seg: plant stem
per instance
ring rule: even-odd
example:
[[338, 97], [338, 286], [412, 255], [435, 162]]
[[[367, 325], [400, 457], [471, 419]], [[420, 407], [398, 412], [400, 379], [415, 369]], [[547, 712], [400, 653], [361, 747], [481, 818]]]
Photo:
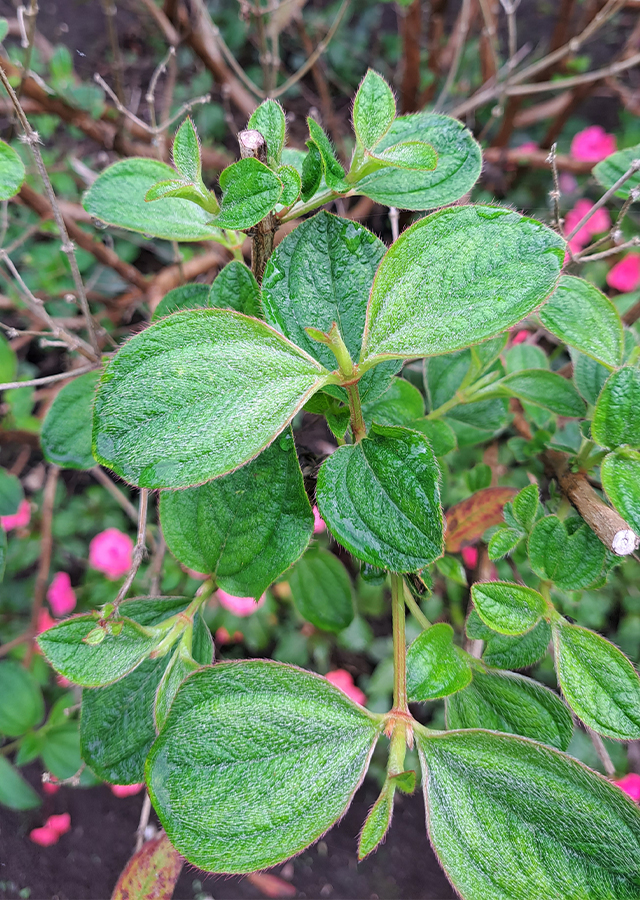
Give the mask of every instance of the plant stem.
[[[261, 285], [264, 272], [269, 258], [273, 252], [275, 231], [278, 227], [278, 221], [271, 211], [267, 216], [255, 225], [251, 232], [251, 268], [257, 282]], [[267, 146], [264, 137], [256, 130], [243, 130], [238, 136], [241, 158], [255, 158], [266, 165], [267, 161]]]
[[351, 414], [351, 426], [353, 434], [354, 443], [360, 442], [366, 435], [366, 426], [364, 421], [357, 382], [349, 385], [345, 385], [348, 397]]
[[404, 768], [407, 746], [407, 724], [403, 721], [397, 721], [391, 738], [390, 743], [387, 771], [388, 775], [397, 775], [403, 772]]
[[393, 708], [397, 711], [408, 714], [407, 688], [406, 681], [406, 643], [405, 620], [405, 610], [403, 592], [403, 580], [400, 574], [391, 572], [393, 646], [394, 650], [394, 675]]
[[431, 624], [425, 615], [424, 615], [415, 599], [405, 585], [403, 583], [403, 588], [404, 600], [408, 609], [424, 630], [430, 628]]

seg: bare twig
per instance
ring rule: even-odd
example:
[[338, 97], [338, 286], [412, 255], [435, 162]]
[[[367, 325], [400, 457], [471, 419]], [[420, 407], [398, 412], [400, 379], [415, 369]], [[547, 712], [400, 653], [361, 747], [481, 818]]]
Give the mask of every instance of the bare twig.
[[[60, 467], [50, 464], [44, 489], [41, 517], [40, 554], [34, 590], [30, 629], [32, 638], [37, 634], [39, 617], [45, 597], [51, 562], [53, 541], [52, 530], [53, 513], [56, 489]], [[24, 667], [29, 667], [34, 650], [34, 645], [32, 640], [28, 645], [23, 662]]]
[[62, 373], [29, 380], [4, 383], [0, 384], [0, 391], [31, 386], [39, 386], [69, 379], [95, 370], [100, 367], [93, 365], [89, 365]]
[[1, 658], [8, 654], [13, 648], [20, 646], [31, 639], [33, 635], [31, 629], [29, 629], [11, 640], [0, 646], [0, 658]]
[[152, 126], [148, 125], [129, 110], [121, 104], [114, 92], [99, 74], [95, 72], [94, 79], [110, 97], [119, 111], [129, 119], [145, 130], [154, 137], [160, 134], [187, 112], [194, 106], [209, 102], [211, 98], [210, 94], [198, 97], [183, 104], [180, 108], [168, 121], [164, 122], [160, 125]]
[[112, 58], [112, 68], [115, 84], [115, 91], [120, 103], [124, 106], [125, 100], [123, 78], [124, 67], [120, 49], [115, 21], [117, 10], [115, 3], [111, 0], [101, 0], [104, 15], [106, 19], [108, 35]]
[[566, 237], [567, 241], [575, 236], [589, 219], [619, 190], [622, 185], [632, 177], [636, 172], [640, 171], [640, 159], [633, 160], [629, 168], [599, 199], [583, 217]]
[[[273, 213], [268, 213], [251, 231], [251, 268], [257, 282], [261, 284], [267, 262], [273, 251], [275, 232], [279, 224]], [[241, 157], [246, 158], [252, 157], [266, 163], [267, 157], [267, 149], [264, 137], [257, 130], [245, 130], [238, 134]]]
[[[100, 467], [98, 465], [89, 471], [95, 478], [111, 495], [127, 514], [133, 522], [138, 523], [138, 511], [136, 508], [118, 487]], [[149, 538], [152, 536], [147, 531], [147, 539], [151, 545]]]
[[556, 157], [557, 146], [554, 142], [547, 158], [552, 170], [553, 184], [553, 188], [550, 192], [550, 196], [553, 206], [553, 224], [557, 231], [561, 233], [561, 226], [559, 202], [561, 195]]
[[581, 253], [574, 256], [575, 261], [583, 263], [603, 259], [617, 254], [626, 249], [634, 247], [640, 246], [640, 236], [634, 236], [633, 238], [621, 244], [604, 251], [598, 253], [594, 253], [584, 256]]
[[600, 735], [587, 726], [585, 725], [585, 729], [590, 738], [597, 755], [601, 762], [607, 776], [612, 777], [615, 773], [615, 767], [608, 752]]
[[434, 105], [435, 109], [441, 109], [447, 97], [456, 78], [466, 39], [469, 29], [471, 14], [471, 0], [463, 0], [459, 27], [454, 35], [455, 42], [454, 56], [448, 71], [446, 79], [441, 91], [437, 98]]
[[149, 821], [151, 806], [150, 798], [148, 792], [145, 790], [139, 823], [136, 832], [136, 839], [135, 852], [137, 853], [143, 846], [145, 838], [145, 832]]
[[524, 96], [549, 91], [563, 90], [603, 79], [607, 77], [637, 66], [640, 62], [640, 53], [636, 53], [628, 59], [615, 62], [606, 67], [579, 75], [552, 81], [529, 84], [512, 85], [506, 89], [507, 96]]
[[399, 210], [395, 207], [389, 207], [389, 218], [392, 234], [392, 239], [394, 243], [399, 237]]
[[145, 541], [147, 530], [146, 526], [148, 505], [148, 499], [149, 491], [141, 488], [139, 500], [138, 521], [137, 537], [132, 556], [132, 564], [118, 593], [114, 601], [115, 612], [117, 612], [119, 605], [125, 598], [134, 580], [146, 552], [146, 545]]

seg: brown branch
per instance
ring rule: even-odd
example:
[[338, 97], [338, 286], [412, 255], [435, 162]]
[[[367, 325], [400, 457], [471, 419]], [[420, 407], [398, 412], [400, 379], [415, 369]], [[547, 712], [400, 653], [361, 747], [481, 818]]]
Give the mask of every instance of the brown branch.
[[396, 7], [400, 25], [403, 47], [403, 64], [401, 90], [401, 110], [403, 114], [415, 111], [418, 106], [418, 95], [420, 79], [420, 46], [422, 26], [422, 5], [421, 0], [414, 0], [408, 8]]
[[453, 48], [449, 60], [449, 67], [455, 55], [454, 43], [459, 40], [458, 34], [463, 15], [461, 10], [458, 16], [445, 50], [442, 47], [445, 26], [444, 17], [448, 0], [433, 0], [430, 4], [427, 32], [427, 40], [428, 52], [427, 67], [432, 76], [431, 82], [422, 93], [418, 101], [418, 106], [422, 108], [431, 102], [436, 92], [438, 79], [441, 71], [440, 66], [445, 54]]
[[[44, 489], [41, 518], [41, 537], [39, 561], [34, 590], [34, 596], [32, 609], [30, 631], [33, 639], [37, 635], [39, 615], [44, 602], [51, 562], [53, 542], [52, 529], [52, 523], [56, 489], [59, 472], [59, 467], [55, 465], [50, 465]], [[33, 640], [27, 647], [23, 665], [28, 668], [34, 651], [34, 645]]]
[[14, 648], [23, 644], [31, 639], [32, 635], [31, 629], [30, 629], [13, 639], [0, 646], [0, 658], [8, 654]]
[[[483, 156], [486, 161], [502, 166], [513, 165], [529, 166], [533, 168], [551, 169], [548, 159], [548, 150], [530, 150], [522, 151], [517, 148], [508, 149], [497, 147], [492, 147], [483, 151]], [[578, 160], [568, 155], [556, 155], [556, 163], [558, 170], [579, 174], [589, 174], [594, 166], [591, 161]]]
[[[261, 284], [267, 262], [273, 251], [274, 245], [274, 238], [278, 225], [277, 221], [273, 213], [268, 213], [266, 217], [256, 224], [251, 232], [251, 268], [257, 282]], [[255, 158], [266, 164], [267, 158], [267, 150], [266, 143], [262, 135], [257, 130], [246, 130], [237, 134], [242, 158]]]

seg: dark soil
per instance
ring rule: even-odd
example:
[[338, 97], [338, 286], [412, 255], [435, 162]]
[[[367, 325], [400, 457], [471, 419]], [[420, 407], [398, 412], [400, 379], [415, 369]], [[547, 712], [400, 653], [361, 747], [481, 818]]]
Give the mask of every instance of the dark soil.
[[[143, 794], [124, 799], [115, 798], [106, 786], [86, 790], [64, 787], [54, 796], [45, 797], [43, 808], [25, 813], [15, 813], [0, 807], [0, 898], [16, 900], [108, 900], [119, 874], [133, 850]], [[377, 794], [375, 783], [367, 781], [339, 826], [285, 867], [279, 866], [271, 871], [280, 877], [285, 875], [297, 891], [297, 898], [329, 898], [335, 900], [449, 900], [455, 896], [429, 846], [425, 832], [424, 811], [421, 794], [398, 797], [393, 823], [387, 841], [373, 856], [357, 864], [357, 839], [364, 820]], [[246, 879], [205, 873], [191, 866], [185, 866], [173, 896], [177, 900], [194, 900], [198, 894], [219, 900], [248, 900], [265, 896]], [[29, 831], [43, 823], [50, 814], [70, 812], [72, 828], [54, 847], [42, 848], [28, 840]]]

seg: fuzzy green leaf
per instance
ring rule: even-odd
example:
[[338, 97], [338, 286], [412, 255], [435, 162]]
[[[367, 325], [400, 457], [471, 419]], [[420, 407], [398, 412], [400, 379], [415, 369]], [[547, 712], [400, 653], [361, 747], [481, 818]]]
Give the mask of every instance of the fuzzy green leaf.
[[559, 282], [558, 287], [538, 314], [544, 327], [567, 344], [610, 367], [615, 367], [621, 364], [623, 351], [623, 329], [620, 317], [613, 303], [592, 284], [582, 279], [571, 276], [563, 276]]
[[623, 449], [607, 455], [602, 464], [601, 469], [602, 486], [615, 508], [634, 530], [640, 536], [640, 452]]
[[0, 468], [0, 516], [6, 516], [15, 514], [24, 498], [24, 493], [21, 482], [17, 476], [9, 472], [5, 468]]
[[198, 487], [180, 491], [162, 493], [160, 499], [160, 522], [169, 549], [181, 562], [193, 570], [213, 575], [218, 585], [234, 596], [259, 598], [269, 585], [296, 561], [304, 551], [313, 532], [313, 516], [305, 490], [290, 428], [254, 460], [237, 471]]
[[484, 640], [485, 645], [482, 659], [487, 665], [501, 669], [522, 669], [533, 665], [545, 656], [548, 647], [551, 640], [551, 629], [548, 623], [544, 620], [539, 621], [537, 625], [525, 634], [516, 636], [500, 634], [488, 628], [480, 618], [474, 609], [467, 618], [466, 631], [468, 638]]
[[514, 518], [525, 531], [529, 531], [532, 527], [535, 520], [539, 504], [539, 497], [538, 486], [535, 484], [530, 484], [521, 490], [514, 498], [512, 502], [512, 509]]
[[221, 873], [245, 873], [272, 866], [297, 853], [319, 838], [345, 811], [365, 773], [382, 726], [361, 707], [351, 702], [341, 691], [317, 675], [275, 662], [255, 660], [220, 664], [193, 674], [178, 691], [164, 728], [152, 748], [146, 766], [147, 781], [153, 805], [173, 845], [190, 862], [206, 870]]
[[239, 260], [233, 260], [223, 267], [211, 285], [208, 305], [212, 307], [232, 309], [257, 318], [262, 318], [262, 312], [260, 296], [260, 288], [251, 270]]
[[578, 390], [585, 400], [592, 405], [596, 404], [599, 395], [607, 379], [611, 373], [607, 368], [588, 356], [572, 349], [571, 355], [573, 363], [573, 380]]
[[605, 384], [597, 401], [591, 428], [593, 439], [603, 447], [615, 448], [624, 444], [640, 448], [640, 370], [630, 366], [625, 366], [612, 374]]
[[479, 342], [515, 324], [542, 302], [554, 287], [564, 256], [564, 241], [546, 226], [505, 209], [485, 206], [463, 206], [444, 209], [420, 220], [404, 232], [387, 252], [378, 269], [369, 302], [361, 361], [391, 357], [408, 358], [442, 354]]
[[301, 170], [301, 197], [303, 201], [309, 200], [316, 192], [319, 188], [323, 173], [322, 159], [319, 151], [316, 145], [312, 142], [308, 142], [308, 151], [304, 157]]
[[578, 590], [591, 584], [597, 580], [605, 560], [606, 548], [590, 528], [580, 520], [575, 518], [568, 521], [569, 527], [574, 530], [568, 531], [565, 523], [555, 516], [546, 516], [537, 522], [529, 537], [528, 548], [531, 567], [540, 578], [554, 582], [561, 590]]
[[175, 135], [172, 150], [172, 156], [175, 167], [183, 178], [197, 184], [201, 179], [200, 143], [192, 119], [188, 116], [178, 129]]
[[600, 734], [620, 740], [638, 740], [640, 736], [640, 680], [632, 664], [620, 650], [600, 635], [585, 628], [560, 620], [553, 629], [556, 667], [560, 686], [569, 705], [584, 723]]
[[222, 193], [221, 210], [212, 223], [224, 228], [245, 229], [257, 224], [277, 205], [283, 191], [283, 185], [279, 178], [263, 163], [253, 158], [246, 158], [230, 165], [218, 176]]
[[363, 417], [368, 428], [373, 421], [385, 425], [404, 425], [413, 428], [413, 420], [424, 416], [424, 398], [418, 389], [404, 378], [392, 378], [391, 383], [384, 393], [375, 399], [362, 404]]
[[333, 536], [358, 558], [372, 565], [400, 572], [417, 571], [443, 554], [442, 516], [439, 493], [439, 470], [432, 450], [424, 436], [403, 428], [374, 425], [369, 435], [358, 443], [341, 447], [325, 461], [318, 476], [317, 501], [319, 510]]
[[640, 810], [619, 789], [577, 761], [556, 750], [519, 737], [494, 734], [484, 731], [456, 732], [429, 737], [416, 736], [425, 776], [423, 780], [429, 837], [448, 876], [464, 900], [580, 900], [632, 900], [640, 894]]
[[464, 688], [470, 683], [472, 675], [469, 663], [453, 643], [454, 632], [451, 626], [445, 623], [439, 623], [433, 625], [417, 637], [407, 650], [407, 688], [410, 701], [423, 701], [432, 700], [450, 695]]
[[426, 436], [433, 450], [436, 457], [440, 458], [457, 448], [457, 441], [456, 436], [452, 429], [447, 423], [440, 419], [436, 419], [420, 418], [411, 422], [409, 427], [413, 430], [419, 431]]
[[478, 396], [513, 396], [523, 401], [542, 407], [562, 416], [571, 417], [583, 417], [586, 411], [584, 402], [570, 381], [555, 373], [541, 368], [536, 369], [522, 370], [509, 375], [482, 391]]
[[274, 168], [279, 165], [285, 142], [286, 126], [285, 114], [280, 104], [272, 99], [267, 99], [257, 107], [249, 119], [247, 128], [257, 130], [263, 137], [267, 144], [267, 153], [269, 166]]
[[284, 206], [288, 207], [294, 204], [300, 195], [302, 187], [301, 177], [297, 171], [293, 166], [280, 166], [276, 171], [277, 176], [281, 181], [283, 185], [283, 192], [279, 202]]
[[492, 629], [502, 634], [511, 635], [523, 634], [533, 628], [546, 611], [546, 605], [542, 595], [530, 588], [517, 584], [498, 582], [485, 582], [472, 585], [471, 594], [475, 608], [483, 621]]
[[396, 118], [380, 141], [374, 146], [377, 154], [400, 143], [420, 141], [430, 144], [437, 153], [437, 167], [432, 171], [409, 171], [388, 167], [380, 169], [362, 178], [354, 187], [356, 192], [364, 195], [384, 205], [413, 210], [423, 210], [432, 209], [449, 204], [463, 196], [477, 182], [481, 169], [481, 149], [471, 134], [460, 122], [450, 117], [434, 113], [420, 113]]
[[339, 632], [350, 624], [354, 616], [353, 594], [350, 576], [343, 564], [331, 553], [326, 550], [311, 548], [296, 564], [289, 578], [293, 599], [298, 612], [308, 621], [324, 631]]
[[515, 673], [496, 671], [482, 671], [474, 669], [472, 683], [461, 692], [447, 699], [446, 709], [447, 727], [451, 729], [480, 728], [528, 737], [537, 740], [561, 750], [567, 750], [573, 733], [573, 723], [570, 712], [557, 695], [533, 679]]
[[5, 142], [0, 140], [0, 200], [7, 200], [14, 196], [19, 191], [26, 176], [25, 167], [16, 151]]
[[361, 82], [355, 97], [353, 109], [353, 126], [357, 138], [366, 149], [371, 150], [386, 134], [394, 120], [396, 111], [395, 99], [392, 91], [385, 79], [370, 68]]
[[431, 171], [435, 169], [437, 164], [437, 155], [432, 145], [419, 141], [400, 143], [380, 152], [379, 155], [372, 154], [370, 158], [381, 164], [395, 167], [401, 169], [416, 171]]
[[85, 194], [83, 202], [84, 209], [97, 219], [111, 225], [163, 239], [180, 241], [219, 240], [223, 238], [223, 232], [209, 223], [212, 214], [188, 200], [177, 198], [166, 198], [153, 203], [146, 202], [145, 197], [149, 189], [158, 182], [175, 179], [175, 171], [165, 163], [148, 158], [130, 158], [116, 162], [103, 171]]
[[208, 309], [179, 312], [154, 324], [124, 345], [107, 368], [99, 386], [94, 408], [94, 452], [98, 460], [129, 481], [143, 487], [185, 487], [204, 482], [238, 468], [260, 453], [285, 427], [310, 396], [325, 383], [325, 370], [314, 360], [264, 323], [227, 310]]
[[520, 530], [506, 527], [500, 529], [493, 534], [489, 542], [488, 549], [489, 559], [493, 561], [500, 559], [509, 554], [518, 544], [524, 536]]
[[184, 643], [180, 641], [165, 669], [157, 689], [153, 711], [156, 730], [161, 731], [166, 721], [171, 705], [180, 686], [187, 676], [198, 669], [199, 665], [193, 657]]
[[[628, 170], [633, 162], [640, 159], [640, 143], [632, 147], [621, 150], [607, 157], [598, 163], [593, 170], [593, 174], [599, 183], [607, 189], [611, 188]], [[631, 190], [640, 187], [640, 169], [621, 186], [614, 196], [626, 199], [629, 195]]]
[[44, 456], [50, 462], [64, 468], [87, 470], [96, 467], [96, 462], [92, 453], [92, 410], [95, 391], [100, 372], [89, 372], [75, 379], [61, 389], [47, 412], [41, 431], [41, 443]]
[[194, 283], [188, 283], [170, 290], [162, 299], [153, 312], [151, 319], [152, 323], [173, 313], [181, 310], [203, 308], [209, 307], [210, 286], [206, 284]]
[[330, 189], [342, 192], [349, 191], [349, 185], [344, 181], [345, 172], [336, 157], [330, 141], [321, 126], [312, 118], [308, 116], [307, 121], [311, 141], [317, 148], [320, 155], [325, 182]]
[[0, 665], [0, 696], [2, 700], [0, 707], [0, 733], [8, 737], [16, 738], [38, 724], [44, 716], [44, 703], [41, 690], [33, 675], [16, 662], [12, 661], [2, 661]]
[[361, 861], [373, 852], [385, 838], [391, 823], [394, 803], [395, 789], [393, 782], [387, 779], [383, 785], [379, 796], [368, 814], [359, 837], [358, 852], [358, 860]]
[[39, 796], [27, 781], [23, 778], [15, 767], [4, 756], [0, 756], [0, 804], [16, 810], [23, 810], [35, 808], [41, 804], [41, 800]]

